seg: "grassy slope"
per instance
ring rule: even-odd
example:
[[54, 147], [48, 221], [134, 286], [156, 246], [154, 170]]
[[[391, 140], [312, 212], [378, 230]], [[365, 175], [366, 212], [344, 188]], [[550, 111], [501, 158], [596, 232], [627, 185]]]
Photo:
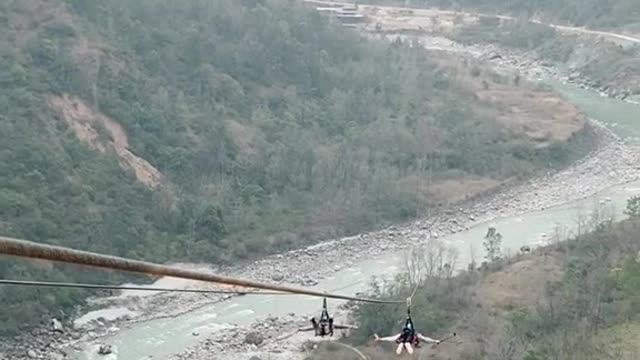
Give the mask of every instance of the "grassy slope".
[[[480, 99], [476, 93], [483, 77], [462, 85], [450, 68], [440, 66], [421, 51], [398, 44], [370, 43], [299, 6], [279, 1], [191, 1], [188, 5], [169, 0], [149, 1], [18, 0], [0, 3], [0, 230], [1, 234], [113, 254], [158, 261], [179, 260], [224, 263], [302, 245], [324, 238], [357, 232], [409, 218], [448, 199], [446, 195], [417, 190], [423, 184], [473, 181], [479, 192], [513, 178], [521, 178], [546, 168], [561, 166], [582, 153], [565, 142], [551, 139], [542, 145], [522, 131], [503, 126], [506, 105]], [[96, 152], [75, 137], [63, 115], [47, 106], [51, 95], [65, 95], [122, 125], [127, 134], [131, 151], [156, 167], [165, 177], [165, 186], [153, 191], [139, 183], [131, 171], [123, 169], [115, 151]], [[0, 303], [7, 304], [0, 314], [0, 333], [14, 331], [52, 311], [65, 317], [86, 293], [68, 290], [0, 289]], [[17, 261], [1, 261], [0, 274], [5, 277], [112, 282], [122, 280], [116, 275]], [[487, 85], [509, 91], [509, 80], [487, 77]], [[523, 84], [518, 92], [552, 96]], [[107, 141], [110, 135], [96, 125], [97, 136]], [[572, 113], [563, 121], [579, 121]]]
[[594, 342], [606, 349], [608, 354], [612, 358], [616, 356], [622, 359], [635, 359], [640, 358], [640, 341], [637, 340], [640, 336], [640, 321], [638, 321], [614, 326], [605, 330], [599, 336], [594, 338]]

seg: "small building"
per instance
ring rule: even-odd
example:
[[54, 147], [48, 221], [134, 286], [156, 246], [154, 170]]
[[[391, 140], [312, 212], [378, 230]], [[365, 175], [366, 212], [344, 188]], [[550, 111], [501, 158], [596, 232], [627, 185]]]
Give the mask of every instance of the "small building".
[[333, 7], [317, 7], [316, 10], [322, 14], [333, 14], [337, 13], [340, 9], [341, 8]]
[[317, 7], [316, 10], [321, 13], [335, 18], [344, 24], [354, 24], [362, 21], [366, 18], [362, 13], [358, 12], [358, 5], [346, 5], [342, 7]]
[[354, 4], [352, 5], [344, 5], [342, 8], [343, 11], [346, 11], [357, 12], [358, 8], [358, 5]]

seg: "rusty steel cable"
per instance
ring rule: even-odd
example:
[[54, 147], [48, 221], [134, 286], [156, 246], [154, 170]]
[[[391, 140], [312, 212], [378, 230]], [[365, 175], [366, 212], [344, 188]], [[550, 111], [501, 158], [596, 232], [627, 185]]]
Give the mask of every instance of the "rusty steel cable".
[[108, 290], [123, 290], [144, 291], [167, 292], [193, 293], [216, 294], [255, 295], [291, 295], [288, 293], [282, 292], [260, 291], [244, 291], [222, 290], [187, 289], [166, 288], [148, 287], [138, 286], [90, 284], [82, 283], [51, 282], [43, 281], [16, 280], [0, 279], [0, 285], [32, 286], [37, 287], [47, 287], [70, 288], [85, 289]]
[[47, 245], [28, 241], [0, 236], [0, 254], [74, 264], [158, 276], [165, 276], [245, 287], [304, 295], [360, 302], [387, 304], [399, 304], [405, 301], [399, 301], [362, 298], [303, 289], [229, 277], [157, 264], [145, 261], [141, 261], [77, 250], [63, 247]]

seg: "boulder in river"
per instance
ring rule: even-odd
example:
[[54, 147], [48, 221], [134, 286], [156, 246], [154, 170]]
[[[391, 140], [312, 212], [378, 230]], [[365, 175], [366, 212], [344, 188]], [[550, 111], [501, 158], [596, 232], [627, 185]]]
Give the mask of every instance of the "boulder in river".
[[490, 60], [489, 61], [498, 59], [502, 59], [504, 57], [498, 53], [494, 51], [490, 51], [486, 56], [486, 60]]
[[245, 336], [245, 340], [243, 341], [247, 344], [258, 345], [260, 345], [264, 340], [263, 336], [260, 333], [256, 332], [250, 332]]
[[32, 359], [35, 359], [37, 356], [36, 352], [33, 350], [28, 350], [27, 352], [27, 356]]
[[51, 330], [55, 332], [62, 333], [64, 332], [63, 326], [62, 326], [61, 322], [54, 318], [54, 319], [51, 320]]
[[570, 73], [568, 77], [569, 80], [573, 81], [578, 79], [581, 78], [582, 74], [578, 71], [574, 71]]
[[112, 353], [113, 351], [111, 345], [110, 345], [104, 344], [106, 345], [100, 345], [98, 352], [98, 354], [103, 355], [107, 355]]
[[320, 283], [316, 280], [312, 279], [305, 279], [303, 283], [304, 286], [315, 286], [319, 284]]

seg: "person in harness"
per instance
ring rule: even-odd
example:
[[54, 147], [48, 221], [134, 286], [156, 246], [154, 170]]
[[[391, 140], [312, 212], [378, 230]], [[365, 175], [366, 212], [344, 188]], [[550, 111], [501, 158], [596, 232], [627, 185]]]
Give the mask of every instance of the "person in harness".
[[333, 336], [334, 332], [334, 329], [356, 329], [352, 326], [334, 325], [334, 320], [329, 314], [327, 308], [327, 301], [325, 297], [323, 300], [323, 307], [319, 321], [313, 316], [310, 320], [313, 326], [306, 328], [298, 329], [298, 332], [309, 331], [313, 330], [315, 332], [315, 336], [325, 337], [326, 336]]
[[411, 318], [409, 314], [405, 322], [405, 325], [401, 332], [395, 335], [381, 338], [376, 333], [374, 336], [376, 342], [381, 341], [394, 342], [398, 344], [396, 351], [396, 354], [400, 355], [405, 348], [409, 354], [413, 354], [414, 348], [420, 348], [420, 342], [431, 343], [438, 345], [441, 341], [424, 336], [416, 331]]
[[[400, 355], [405, 348], [409, 354], [413, 354], [414, 348], [420, 348], [420, 342], [431, 343], [435, 345], [439, 345], [443, 341], [447, 340], [449, 338], [442, 340], [437, 340], [427, 337], [416, 331], [410, 313], [410, 299], [408, 299], [407, 318], [404, 326], [401, 332], [395, 335], [381, 338], [376, 334], [373, 335], [376, 342], [383, 341], [390, 342], [394, 342], [398, 344], [396, 351], [396, 355]], [[456, 336], [455, 332], [452, 336]]]
[[319, 321], [317, 321], [314, 316], [311, 319], [312, 324], [315, 331], [315, 336], [319, 336], [323, 337], [329, 335], [327, 336], [332, 336], [334, 332], [333, 318], [329, 316], [326, 306], [326, 298], [323, 301], [323, 309]]

